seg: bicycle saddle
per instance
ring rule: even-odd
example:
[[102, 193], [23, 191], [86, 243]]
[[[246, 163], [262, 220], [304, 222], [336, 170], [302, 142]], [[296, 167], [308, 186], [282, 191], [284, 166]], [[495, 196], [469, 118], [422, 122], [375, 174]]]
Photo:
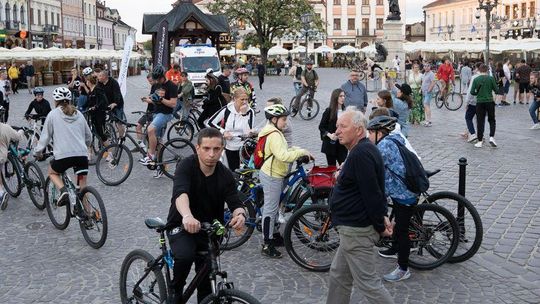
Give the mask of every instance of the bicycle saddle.
[[165, 228], [166, 224], [161, 218], [157, 217], [153, 218], [145, 219], [145, 223], [148, 228], [151, 229], [161, 229]]
[[440, 172], [442, 170], [440, 169], [436, 169], [438, 170], [430, 171], [427, 170], [425, 171], [428, 178]]

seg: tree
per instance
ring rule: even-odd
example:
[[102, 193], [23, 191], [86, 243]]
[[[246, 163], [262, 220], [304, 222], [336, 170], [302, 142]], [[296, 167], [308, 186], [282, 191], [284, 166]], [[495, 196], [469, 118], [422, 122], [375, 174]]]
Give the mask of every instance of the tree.
[[143, 43], [144, 50], [152, 51], [152, 40], [148, 40], [144, 42]]
[[208, 6], [210, 11], [215, 14], [222, 14], [227, 16], [231, 20], [243, 20], [254, 28], [263, 63], [266, 64], [268, 55], [268, 50], [273, 46], [272, 41], [281, 38], [285, 33], [292, 32], [297, 32], [302, 28], [301, 15], [306, 13], [310, 13], [314, 15], [314, 20], [310, 26], [313, 28], [321, 28], [322, 23], [317, 14], [315, 14], [312, 7], [307, 0], [216, 0]]

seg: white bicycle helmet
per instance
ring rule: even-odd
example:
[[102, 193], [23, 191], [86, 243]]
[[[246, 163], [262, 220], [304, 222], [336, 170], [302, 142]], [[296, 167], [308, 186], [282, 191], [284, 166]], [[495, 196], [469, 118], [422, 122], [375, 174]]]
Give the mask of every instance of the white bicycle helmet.
[[56, 101], [70, 101], [72, 97], [72, 95], [69, 89], [65, 87], [57, 87], [53, 92], [53, 99]]
[[90, 67], [86, 67], [83, 71], [83, 76], [87, 76], [93, 73], [93, 69]]

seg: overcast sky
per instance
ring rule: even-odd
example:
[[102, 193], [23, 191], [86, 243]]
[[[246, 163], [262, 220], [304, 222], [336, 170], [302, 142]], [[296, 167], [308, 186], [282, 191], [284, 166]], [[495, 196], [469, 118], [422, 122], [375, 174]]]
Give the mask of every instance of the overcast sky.
[[[171, 10], [171, 4], [175, 1], [171, 0], [158, 0], [144, 1], [138, 0], [134, 1], [130, 0], [105, 0], [107, 6], [118, 9], [122, 19], [124, 22], [137, 29], [137, 41], [142, 41], [152, 38], [149, 36], [141, 35], [142, 19], [144, 13], [157, 12], [167, 12]], [[407, 23], [419, 21], [423, 20], [422, 6], [435, 0], [406, 0], [406, 19]]]

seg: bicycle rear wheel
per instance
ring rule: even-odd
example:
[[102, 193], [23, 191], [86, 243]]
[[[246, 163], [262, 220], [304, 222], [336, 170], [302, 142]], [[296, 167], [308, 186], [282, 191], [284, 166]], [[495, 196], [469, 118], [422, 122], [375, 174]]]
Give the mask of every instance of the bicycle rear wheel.
[[[456, 193], [447, 191], [433, 193], [425, 199], [427, 202], [444, 207], [452, 213], [456, 219], [458, 223], [460, 234], [459, 243], [453, 256], [447, 261], [451, 263], [461, 262], [469, 259], [478, 251], [481, 245], [483, 237], [483, 226], [480, 215], [472, 203], [464, 197]], [[460, 214], [460, 206], [464, 208], [462, 209], [463, 214]]]
[[[231, 228], [227, 230], [227, 232], [223, 237], [221, 243], [220, 249], [227, 250], [233, 249], [238, 247], [242, 245], [249, 240], [256, 226], [256, 212], [252, 202], [246, 197], [243, 203], [246, 214], [245, 225], [239, 229], [235, 229]], [[232, 211], [227, 207], [225, 210], [224, 219], [227, 223], [232, 217]], [[239, 195], [244, 196], [244, 193]]]
[[172, 179], [174, 175], [176, 168], [177, 164], [185, 158], [191, 155], [196, 153], [195, 148], [192, 143], [182, 138], [177, 138], [169, 141], [164, 144], [159, 151], [157, 157], [157, 161], [163, 173], [168, 177]]
[[457, 247], [459, 233], [457, 221], [451, 213], [443, 207], [432, 204], [421, 204], [415, 207], [414, 215], [411, 218], [409, 228], [409, 236], [411, 243], [411, 249], [409, 257], [409, 263], [411, 267], [421, 270], [428, 270], [436, 268], [446, 262], [454, 253]]
[[293, 109], [293, 106], [296, 99], [296, 95], [292, 97], [290, 102], [289, 105], [288, 109], [292, 116]]
[[60, 192], [52, 182], [48, 176], [45, 182], [45, 203], [47, 212], [50, 219], [52, 223], [57, 229], [62, 230], [66, 229], [69, 224], [71, 217], [69, 204], [62, 206], [57, 206], [58, 199], [60, 195]]
[[7, 160], [2, 167], [2, 183], [6, 191], [9, 195], [13, 197], [17, 197], [21, 194], [22, 188], [22, 178], [17, 168], [17, 161], [12, 154], [8, 154]]
[[97, 190], [90, 186], [84, 188], [80, 193], [80, 201], [76, 202], [83, 208], [86, 218], [85, 220], [81, 219], [79, 221], [80, 228], [84, 238], [91, 247], [97, 249], [101, 248], [105, 242], [107, 237], [108, 229], [107, 215], [103, 201]]
[[28, 180], [26, 187], [30, 198], [34, 205], [40, 210], [45, 209], [45, 179], [38, 165], [34, 162], [28, 162], [25, 166], [24, 170]]
[[444, 105], [447, 109], [451, 111], [455, 111], [461, 108], [463, 104], [463, 98], [462, 94], [455, 92], [452, 93], [447, 95], [445, 99]]
[[191, 142], [193, 138], [195, 131], [194, 132], [194, 127], [190, 122], [186, 121], [181, 121], [179, 120], [170, 126], [167, 132], [167, 141], [169, 141], [176, 138], [182, 138], [187, 140]]
[[100, 181], [109, 186], [117, 186], [124, 182], [129, 176], [133, 167], [133, 157], [131, 151], [123, 144], [112, 144], [103, 148], [99, 153], [96, 160], [96, 173]]
[[305, 98], [300, 105], [299, 110], [299, 114], [302, 119], [307, 120], [311, 120], [315, 118], [318, 115], [320, 108], [318, 101], [314, 99], [311, 99]]
[[212, 294], [203, 299], [201, 304], [220, 303], [227, 303], [227, 304], [231, 303], [256, 304], [260, 304], [260, 302], [252, 296], [246, 293], [239, 290], [233, 289], [224, 289], [219, 291], [217, 296]]
[[336, 228], [331, 225], [329, 207], [325, 205], [312, 205], [301, 208], [293, 214], [287, 223], [284, 232], [284, 238], [285, 248], [292, 260], [300, 266], [311, 271], [320, 272], [327, 272], [330, 268], [334, 254], [339, 245], [339, 236]]
[[[121, 303], [125, 304], [134, 303], [165, 303], [167, 296], [165, 281], [160, 268], [156, 268], [148, 269], [150, 261], [154, 261], [154, 257], [149, 253], [141, 249], [137, 249], [129, 253], [125, 258], [122, 264], [120, 272], [119, 288], [120, 288]], [[140, 279], [145, 275], [148, 270], [149, 273], [139, 285], [135, 286]]]

